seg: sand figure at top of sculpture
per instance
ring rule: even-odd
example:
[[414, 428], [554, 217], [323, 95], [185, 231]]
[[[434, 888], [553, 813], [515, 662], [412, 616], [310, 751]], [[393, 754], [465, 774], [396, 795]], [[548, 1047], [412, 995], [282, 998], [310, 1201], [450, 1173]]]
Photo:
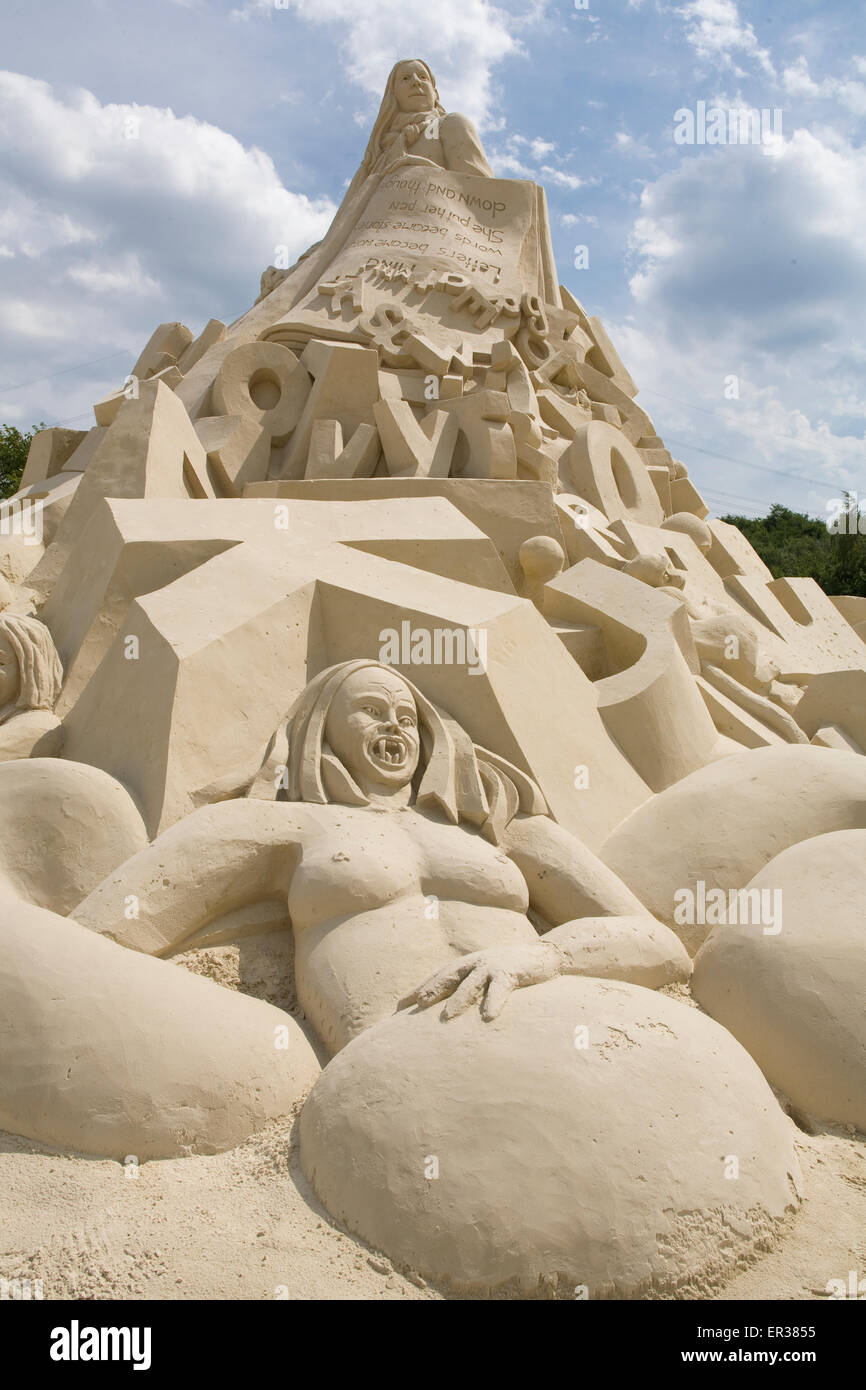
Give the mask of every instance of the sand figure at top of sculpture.
[[[439, 370], [445, 371], [467, 334], [479, 343], [503, 338], [503, 313], [510, 316], [509, 337], [516, 330], [523, 295], [536, 296], [550, 306], [561, 306], [544, 190], [529, 181], [495, 178], [474, 125], [463, 114], [443, 110], [430, 67], [417, 58], [399, 61], [389, 75], [383, 100], [361, 163], [324, 238], [308, 250], [291, 269], [281, 273], [271, 266], [262, 278], [262, 299], [278, 304], [282, 312], [259, 336], [297, 347], [312, 336], [362, 342], [374, 338], [395, 332], [380, 306], [397, 302], [399, 320], [433, 333], [432, 351], [444, 351]], [[407, 283], [422, 300], [404, 308]]]
[[6, 612], [0, 615], [0, 761], [32, 757], [50, 757], [59, 754], [62, 740], [60, 720], [52, 713], [63, 682], [63, 668], [48, 628], [38, 618]]
[[[191, 945], [213, 918], [259, 900], [283, 896], [294, 931], [297, 999], [326, 1047], [334, 1053], [359, 1032], [416, 998], [442, 998], [464, 980], [449, 1006], [452, 1012], [479, 1001], [487, 1018], [496, 1015], [511, 989], [565, 972], [609, 976], [655, 987], [688, 977], [688, 960], [674, 934], [646, 914], [637, 898], [582, 844], [551, 820], [536, 784], [496, 755], [474, 747], [462, 728], [391, 667], [362, 658], [324, 670], [306, 687], [287, 731], [281, 728], [250, 798], [217, 803], [193, 813], [124, 865], [75, 910], [76, 920], [124, 945], [158, 955]], [[117, 908], [132, 893], [142, 905], [139, 919], [126, 921]], [[526, 914], [530, 906], [547, 929], [541, 939]], [[286, 800], [263, 801], [274, 797], [287, 775]]]
[[474, 126], [466, 117], [458, 113], [447, 114], [441, 104], [433, 75], [428, 65], [420, 59], [399, 60], [389, 75], [383, 100], [365, 154], [362, 167], [367, 174], [384, 173], [404, 163], [430, 163], [461, 173], [494, 177]]
[[432, 71], [422, 59], [406, 59], [395, 64], [389, 75], [381, 105], [360, 166], [352, 180], [326, 237], [309, 248], [290, 269], [269, 278], [267, 293], [300, 266], [351, 227], [375, 186], [367, 182], [409, 164], [431, 164], [456, 172], [492, 178], [493, 174], [474, 125], [460, 113], [447, 113], [441, 103]]

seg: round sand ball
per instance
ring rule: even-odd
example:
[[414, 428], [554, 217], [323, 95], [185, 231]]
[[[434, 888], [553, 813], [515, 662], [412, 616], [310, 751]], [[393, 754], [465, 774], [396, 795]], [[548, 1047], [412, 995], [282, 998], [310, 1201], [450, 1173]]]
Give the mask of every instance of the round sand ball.
[[674, 929], [692, 955], [700, 948], [712, 927], [678, 895], [685, 889], [695, 896], [702, 881], [706, 889], [742, 889], [779, 852], [816, 835], [862, 827], [866, 792], [866, 758], [851, 751], [785, 744], [733, 754], [697, 770], [648, 800], [615, 829], [601, 847], [601, 860], [624, 880], [652, 915]]
[[776, 1224], [797, 1201], [798, 1168], [792, 1145], [793, 1128], [752, 1060], [729, 1033], [695, 1009], [639, 986], [579, 977], [562, 977], [512, 994], [498, 1019], [484, 1024], [477, 1009], [443, 1022], [440, 1007], [401, 1012], [354, 1039], [320, 1075], [300, 1115], [300, 1139], [303, 1168], [331, 1215], [398, 1263], [459, 1291], [573, 1298], [584, 1287], [589, 1297], [708, 1296], [759, 1249], [769, 1248]]
[[527, 579], [542, 582], [548, 582], [561, 572], [565, 562], [565, 557], [562, 547], [554, 538], [544, 535], [539, 535], [527, 539], [519, 549], [519, 562]]
[[866, 830], [849, 830], [815, 836], [785, 850], [768, 863], [752, 880], [732, 911], [730, 893], [726, 923], [714, 927], [696, 958], [693, 990], [703, 1007], [733, 1033], [755, 1058], [767, 1078], [809, 1119], [850, 1123], [866, 1131], [866, 920], [862, 911], [866, 884]]
[[641, 553], [627, 562], [623, 566], [623, 573], [651, 587], [658, 587], [669, 583], [674, 573], [672, 563], [667, 555], [651, 553]]
[[662, 529], [681, 532], [691, 537], [701, 551], [707, 552], [711, 549], [713, 536], [705, 521], [690, 513], [680, 512], [671, 515], [661, 523]]

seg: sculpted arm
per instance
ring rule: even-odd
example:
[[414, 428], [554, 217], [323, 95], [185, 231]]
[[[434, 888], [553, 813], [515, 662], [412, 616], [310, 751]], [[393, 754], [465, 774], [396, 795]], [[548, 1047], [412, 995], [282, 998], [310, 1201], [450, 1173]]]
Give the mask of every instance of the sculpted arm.
[[272, 803], [240, 799], [201, 808], [156, 839], [154, 843], [124, 863], [81, 902], [70, 915], [82, 925], [132, 949], [157, 956], [171, 950], [214, 917], [262, 899], [286, 895], [304, 843], [314, 829], [308, 810], [300, 804]]
[[505, 834], [503, 848], [525, 875], [532, 905], [553, 927], [542, 940], [556, 946], [562, 957], [560, 972], [615, 978], [654, 987], [688, 979], [692, 969], [689, 958], [677, 935], [650, 915], [626, 884], [581, 842], [548, 817], [514, 818]]
[[554, 927], [578, 917], [645, 914], [644, 907], [623, 881], [575, 837], [547, 816], [531, 816], [512, 819], [502, 839], [501, 848], [522, 872], [528, 887], [531, 906]]

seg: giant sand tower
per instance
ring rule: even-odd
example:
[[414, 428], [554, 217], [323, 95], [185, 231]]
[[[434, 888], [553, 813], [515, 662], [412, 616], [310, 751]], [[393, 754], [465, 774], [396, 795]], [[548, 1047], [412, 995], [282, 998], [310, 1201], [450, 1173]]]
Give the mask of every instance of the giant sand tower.
[[[430, 69], [415, 59], [395, 66], [362, 163], [326, 236], [289, 270], [267, 269], [256, 304], [232, 326], [160, 324], [119, 392], [97, 403], [90, 431], [45, 430], [34, 440], [20, 494], [5, 505], [0, 660], [0, 1128], [71, 1151], [139, 1161], [226, 1150], [297, 1107], [302, 1167], [331, 1217], [400, 1265], [456, 1291], [625, 1297], [711, 1295], [733, 1267], [766, 1251], [801, 1200], [793, 1123], [866, 1125], [866, 1034], [860, 900], [866, 860], [866, 600], [828, 599], [811, 579], [774, 579], [737, 529], [716, 519], [657, 433], [602, 324], [557, 282], [543, 189], [494, 176], [471, 123], [442, 109]], [[263, 998], [204, 979], [196, 964], [225, 942], [258, 954]], [[38, 504], [42, 543], [10, 524]]]

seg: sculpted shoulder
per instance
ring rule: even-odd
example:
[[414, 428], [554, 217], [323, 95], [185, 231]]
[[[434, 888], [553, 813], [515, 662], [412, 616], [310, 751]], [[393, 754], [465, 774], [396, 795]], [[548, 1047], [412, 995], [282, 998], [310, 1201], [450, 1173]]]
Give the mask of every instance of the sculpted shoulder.
[[488, 177], [494, 177], [476, 128], [469, 118], [458, 112], [452, 112], [441, 118], [439, 125], [439, 134], [446, 160], [447, 167], [455, 172]]

